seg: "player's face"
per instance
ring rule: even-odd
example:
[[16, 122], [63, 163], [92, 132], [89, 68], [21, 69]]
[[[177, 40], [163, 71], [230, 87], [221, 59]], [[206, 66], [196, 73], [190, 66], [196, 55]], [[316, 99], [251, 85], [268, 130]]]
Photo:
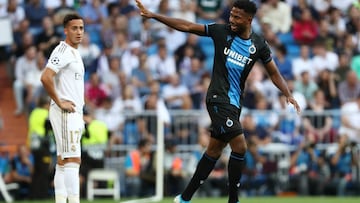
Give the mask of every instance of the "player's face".
[[230, 12], [230, 17], [229, 19], [231, 30], [237, 33], [241, 33], [245, 31], [248, 27], [249, 26], [251, 26], [251, 18], [244, 10], [234, 7], [233, 7]]
[[66, 37], [66, 42], [70, 45], [75, 48], [79, 47], [78, 46], [81, 42], [83, 38], [84, 30], [84, 25], [83, 20], [79, 19], [75, 19], [70, 21], [69, 22], [67, 26], [66, 26], [64, 30]]

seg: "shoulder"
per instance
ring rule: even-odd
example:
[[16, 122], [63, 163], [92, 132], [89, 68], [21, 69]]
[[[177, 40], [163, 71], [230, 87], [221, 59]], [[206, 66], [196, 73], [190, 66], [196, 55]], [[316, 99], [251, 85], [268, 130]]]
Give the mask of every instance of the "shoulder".
[[226, 35], [230, 34], [231, 30], [229, 28], [228, 24], [223, 24], [211, 23], [209, 24], [205, 24], [204, 27], [205, 25], [206, 34], [209, 36], [218, 36], [224, 34], [222, 35]]
[[268, 45], [266, 41], [263, 36], [260, 35], [254, 32], [253, 31], [250, 37], [253, 42], [259, 45], [265, 46], [269, 46]]

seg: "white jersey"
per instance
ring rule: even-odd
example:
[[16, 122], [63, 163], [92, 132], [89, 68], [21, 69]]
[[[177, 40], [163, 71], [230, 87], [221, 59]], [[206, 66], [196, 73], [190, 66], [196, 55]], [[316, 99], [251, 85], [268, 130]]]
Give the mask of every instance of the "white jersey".
[[[78, 50], [72, 47], [63, 41], [61, 41], [59, 45], [53, 50], [46, 66], [46, 67], [51, 69], [57, 73], [55, 77], [55, 89], [58, 95], [59, 99], [71, 101], [75, 103], [77, 112], [82, 112], [84, 104], [84, 74], [85, 70], [84, 65], [82, 59]], [[51, 102], [54, 104], [54, 101]]]

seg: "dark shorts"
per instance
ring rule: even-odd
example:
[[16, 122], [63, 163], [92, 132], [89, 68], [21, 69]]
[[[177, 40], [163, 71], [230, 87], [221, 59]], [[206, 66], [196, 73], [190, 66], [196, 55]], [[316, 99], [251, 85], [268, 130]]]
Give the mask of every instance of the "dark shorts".
[[207, 108], [209, 115], [211, 119], [211, 125], [210, 127], [211, 137], [222, 141], [227, 143], [233, 138], [244, 133], [239, 119], [240, 117], [241, 110], [235, 106], [230, 104], [220, 103], [207, 103]]

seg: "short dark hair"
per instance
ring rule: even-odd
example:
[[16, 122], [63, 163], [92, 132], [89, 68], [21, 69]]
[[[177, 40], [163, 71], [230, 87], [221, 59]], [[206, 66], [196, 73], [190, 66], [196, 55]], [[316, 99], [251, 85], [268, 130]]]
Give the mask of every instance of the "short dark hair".
[[83, 20], [83, 19], [79, 14], [75, 13], [71, 13], [69, 14], [68, 14], [64, 17], [63, 22], [63, 27], [65, 28], [70, 21], [72, 20], [79, 19]]
[[257, 7], [255, 3], [253, 1], [247, 0], [236, 0], [233, 5], [233, 7], [235, 7], [243, 10], [247, 13], [253, 16], [255, 15], [257, 11]]

